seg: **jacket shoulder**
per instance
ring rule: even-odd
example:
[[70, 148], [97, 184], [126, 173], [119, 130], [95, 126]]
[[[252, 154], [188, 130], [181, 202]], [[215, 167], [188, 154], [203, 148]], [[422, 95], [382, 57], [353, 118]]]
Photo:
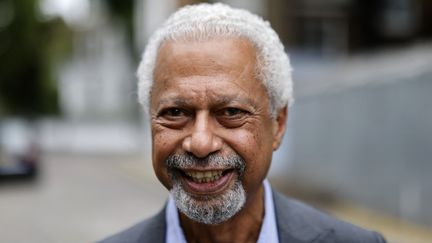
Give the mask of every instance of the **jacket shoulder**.
[[99, 242], [100, 243], [154, 243], [165, 242], [165, 233], [166, 229], [165, 214], [165, 208], [159, 212], [159, 213], [152, 217], [148, 219], [142, 221], [130, 227]]
[[279, 233], [280, 242], [296, 242], [343, 243], [381, 243], [385, 242], [384, 238], [379, 234], [362, 228], [335, 218], [303, 203], [286, 197], [275, 191], [274, 192], [274, 200]]

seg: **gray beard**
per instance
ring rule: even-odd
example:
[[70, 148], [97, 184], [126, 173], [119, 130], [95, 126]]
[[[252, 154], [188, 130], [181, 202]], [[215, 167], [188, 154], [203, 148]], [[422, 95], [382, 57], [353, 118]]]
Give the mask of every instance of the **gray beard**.
[[[173, 187], [170, 191], [174, 199], [176, 205], [179, 210], [188, 217], [193, 220], [205, 224], [219, 224], [231, 218], [244, 206], [246, 199], [246, 193], [240, 180], [245, 168], [245, 164], [242, 158], [236, 154], [227, 159], [217, 156], [212, 155], [202, 160], [189, 155], [175, 155], [169, 157], [166, 162], [169, 169]], [[180, 180], [174, 173], [174, 168], [186, 168], [191, 167], [197, 163], [202, 164], [210, 163], [213, 165], [225, 166], [231, 168], [235, 168], [238, 173], [238, 176], [234, 184], [222, 194], [216, 197], [206, 197], [194, 198], [185, 191]]]

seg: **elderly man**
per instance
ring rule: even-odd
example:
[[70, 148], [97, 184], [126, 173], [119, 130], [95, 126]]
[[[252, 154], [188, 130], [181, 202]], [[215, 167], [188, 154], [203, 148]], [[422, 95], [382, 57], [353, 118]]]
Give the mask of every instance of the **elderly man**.
[[332, 218], [298, 202], [288, 199], [274, 191], [267, 182], [266, 177], [272, 158], [272, 152], [279, 147], [284, 133], [287, 116], [287, 108], [292, 102], [292, 90], [291, 69], [288, 58], [277, 35], [267, 22], [247, 11], [234, 9], [222, 4], [202, 4], [185, 7], [174, 13], [150, 39], [138, 71], [140, 101], [151, 116], [153, 166], [158, 179], [171, 192], [168, 202], [159, 214], [107, 239], [102, 242], [166, 242], [171, 243], [194, 242], [285, 242], [289, 243], [308, 242], [385, 242], [380, 235]]

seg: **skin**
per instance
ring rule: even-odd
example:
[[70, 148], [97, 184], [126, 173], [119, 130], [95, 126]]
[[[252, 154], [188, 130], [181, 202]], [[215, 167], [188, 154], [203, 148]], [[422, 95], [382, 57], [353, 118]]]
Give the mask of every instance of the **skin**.
[[262, 182], [266, 177], [271, 161], [273, 151], [279, 147], [284, 132], [287, 113], [286, 107], [278, 111], [276, 119], [272, 119], [269, 108], [269, 99], [265, 86], [255, 77], [256, 57], [256, 50], [250, 42], [241, 38], [220, 38], [207, 41], [170, 41], [163, 43], [159, 50], [154, 74], [155, 80], [151, 92], [151, 122], [153, 146], [153, 167], [158, 178], [167, 189], [172, 189], [172, 184], [164, 161], [169, 155], [190, 153], [202, 159], [212, 153], [224, 156], [236, 153], [246, 161], [246, 169], [241, 181], [247, 193], [246, 204], [237, 214], [227, 221], [218, 225], [207, 225], [196, 222], [180, 213], [180, 222], [188, 242], [257, 242], [264, 214]]

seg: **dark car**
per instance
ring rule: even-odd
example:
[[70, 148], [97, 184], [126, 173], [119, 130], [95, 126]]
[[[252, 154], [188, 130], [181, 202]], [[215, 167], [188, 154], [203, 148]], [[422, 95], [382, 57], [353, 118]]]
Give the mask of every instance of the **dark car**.
[[10, 179], [33, 179], [37, 177], [40, 157], [39, 146], [31, 140], [29, 129], [21, 123], [16, 121], [12, 121], [5, 124], [4, 121], [1, 127], [0, 134], [1, 141], [0, 146], [0, 180], [2, 181]]

